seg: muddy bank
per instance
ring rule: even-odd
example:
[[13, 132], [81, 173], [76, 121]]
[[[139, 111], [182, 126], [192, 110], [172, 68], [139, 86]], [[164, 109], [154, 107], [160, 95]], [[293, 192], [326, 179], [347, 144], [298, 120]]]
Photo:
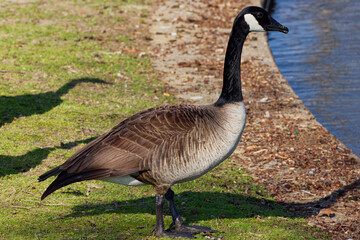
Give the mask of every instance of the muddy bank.
[[[360, 182], [360, 167], [359, 159], [330, 133], [321, 126], [290, 87], [277, 68], [267, 43], [266, 33], [251, 33], [245, 42], [242, 58], [242, 83], [248, 119], [242, 139], [233, 157], [237, 159], [238, 165], [248, 171], [259, 184], [263, 185], [276, 201], [282, 204], [296, 215], [308, 218], [309, 223], [327, 231], [334, 238], [348, 238], [357, 239], [360, 235]], [[161, 74], [162, 81], [167, 85], [170, 94], [181, 102], [196, 104], [212, 103], [217, 99], [221, 90], [223, 62], [228, 38], [234, 18], [241, 9], [248, 5], [260, 5], [260, 1], [254, 0], [235, 1], [231, 0], [195, 1], [186, 1], [174, 0], [168, 1], [158, 0], [152, 12], [152, 19], [150, 49], [154, 65]]]

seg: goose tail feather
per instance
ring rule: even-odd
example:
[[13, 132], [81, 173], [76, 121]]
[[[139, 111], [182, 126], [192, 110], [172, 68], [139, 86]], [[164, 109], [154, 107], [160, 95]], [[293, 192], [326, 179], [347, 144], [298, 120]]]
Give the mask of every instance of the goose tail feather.
[[87, 180], [99, 179], [110, 176], [112, 171], [108, 169], [99, 169], [97, 170], [93, 170], [85, 172], [77, 173], [67, 173], [66, 171], [62, 171], [55, 180], [49, 186], [45, 191], [41, 197], [41, 200], [45, 199], [46, 197], [55, 191], [63, 187], [73, 183], [82, 181]]
[[40, 182], [45, 180], [50, 177], [53, 176], [59, 175], [62, 171], [60, 168], [60, 166], [57, 167], [45, 173], [38, 177], [38, 181]]
[[[49, 186], [45, 191], [41, 197], [41, 200], [45, 199], [49, 195], [55, 191], [63, 187], [73, 183], [88, 180], [102, 179], [103, 178], [117, 176], [123, 176], [135, 173], [139, 171], [139, 169], [130, 169], [119, 171], [111, 169], [99, 169], [89, 170], [84, 172], [74, 173], [69, 173], [65, 170], [55, 169], [51, 170], [47, 173], [44, 174], [46, 178], [53, 175], [58, 174], [58, 176]], [[49, 172], [54, 171], [51, 173]]]

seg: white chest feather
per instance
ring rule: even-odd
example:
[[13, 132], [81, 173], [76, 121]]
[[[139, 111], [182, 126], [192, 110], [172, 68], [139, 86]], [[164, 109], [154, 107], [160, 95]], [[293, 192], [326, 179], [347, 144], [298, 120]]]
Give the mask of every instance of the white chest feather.
[[223, 137], [219, 138], [219, 143], [218, 152], [215, 152], [216, 157], [217, 161], [216, 165], [228, 158], [233, 152], [236, 148], [240, 139], [245, 126], [246, 120], [245, 104], [242, 102], [239, 104], [235, 104], [229, 107], [226, 114], [226, 123], [224, 123], [224, 127], [223, 131], [220, 131], [219, 134], [223, 133]]
[[246, 115], [244, 103], [242, 101], [241, 103], [224, 106], [225, 109], [223, 113], [221, 127], [218, 127], [208, 134], [200, 148], [192, 154], [192, 159], [189, 160], [189, 164], [186, 169], [177, 169], [178, 173], [183, 173], [177, 176], [178, 178], [175, 182], [185, 182], [196, 178], [208, 172], [230, 156], [236, 148], [240, 139], [245, 126], [246, 119]]

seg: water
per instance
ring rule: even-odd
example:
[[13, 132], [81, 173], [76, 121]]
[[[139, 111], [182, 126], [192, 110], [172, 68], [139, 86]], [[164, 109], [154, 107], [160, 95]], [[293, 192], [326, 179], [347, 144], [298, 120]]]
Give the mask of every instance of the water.
[[315, 116], [317, 120], [356, 154], [360, 157], [360, 17], [360, 0], [276, 0], [272, 15], [275, 19], [289, 28], [290, 32], [287, 36], [277, 33], [269, 33], [269, 43], [276, 62], [282, 73], [296, 93]]

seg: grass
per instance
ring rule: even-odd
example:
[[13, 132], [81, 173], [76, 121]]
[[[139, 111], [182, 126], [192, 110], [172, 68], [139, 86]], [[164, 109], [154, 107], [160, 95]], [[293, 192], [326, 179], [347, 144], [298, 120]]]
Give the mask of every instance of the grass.
[[[175, 101], [163, 94], [165, 90], [154, 70], [148, 57], [141, 57], [135, 52], [126, 49], [135, 49], [132, 24], [143, 24], [150, 13], [144, 1], [102, 1], [98, 0], [78, 1], [0, 1], [0, 59], [1, 63], [0, 106], [0, 239], [154, 239], [150, 232], [155, 222], [154, 203], [154, 190], [150, 187], [128, 187], [97, 181], [92, 181], [77, 183], [61, 189], [40, 203], [40, 196], [50, 181], [38, 183], [37, 176], [62, 163], [77, 150], [93, 139], [111, 128], [121, 120], [149, 107], [172, 103]], [[266, 195], [233, 160], [229, 160], [214, 171], [195, 181], [174, 186], [179, 208], [187, 223], [209, 226], [220, 231], [211, 235], [228, 239], [321, 239], [326, 236], [307, 226], [305, 220], [292, 217]], [[171, 217], [167, 215], [165, 219], [166, 226], [171, 223]]]

